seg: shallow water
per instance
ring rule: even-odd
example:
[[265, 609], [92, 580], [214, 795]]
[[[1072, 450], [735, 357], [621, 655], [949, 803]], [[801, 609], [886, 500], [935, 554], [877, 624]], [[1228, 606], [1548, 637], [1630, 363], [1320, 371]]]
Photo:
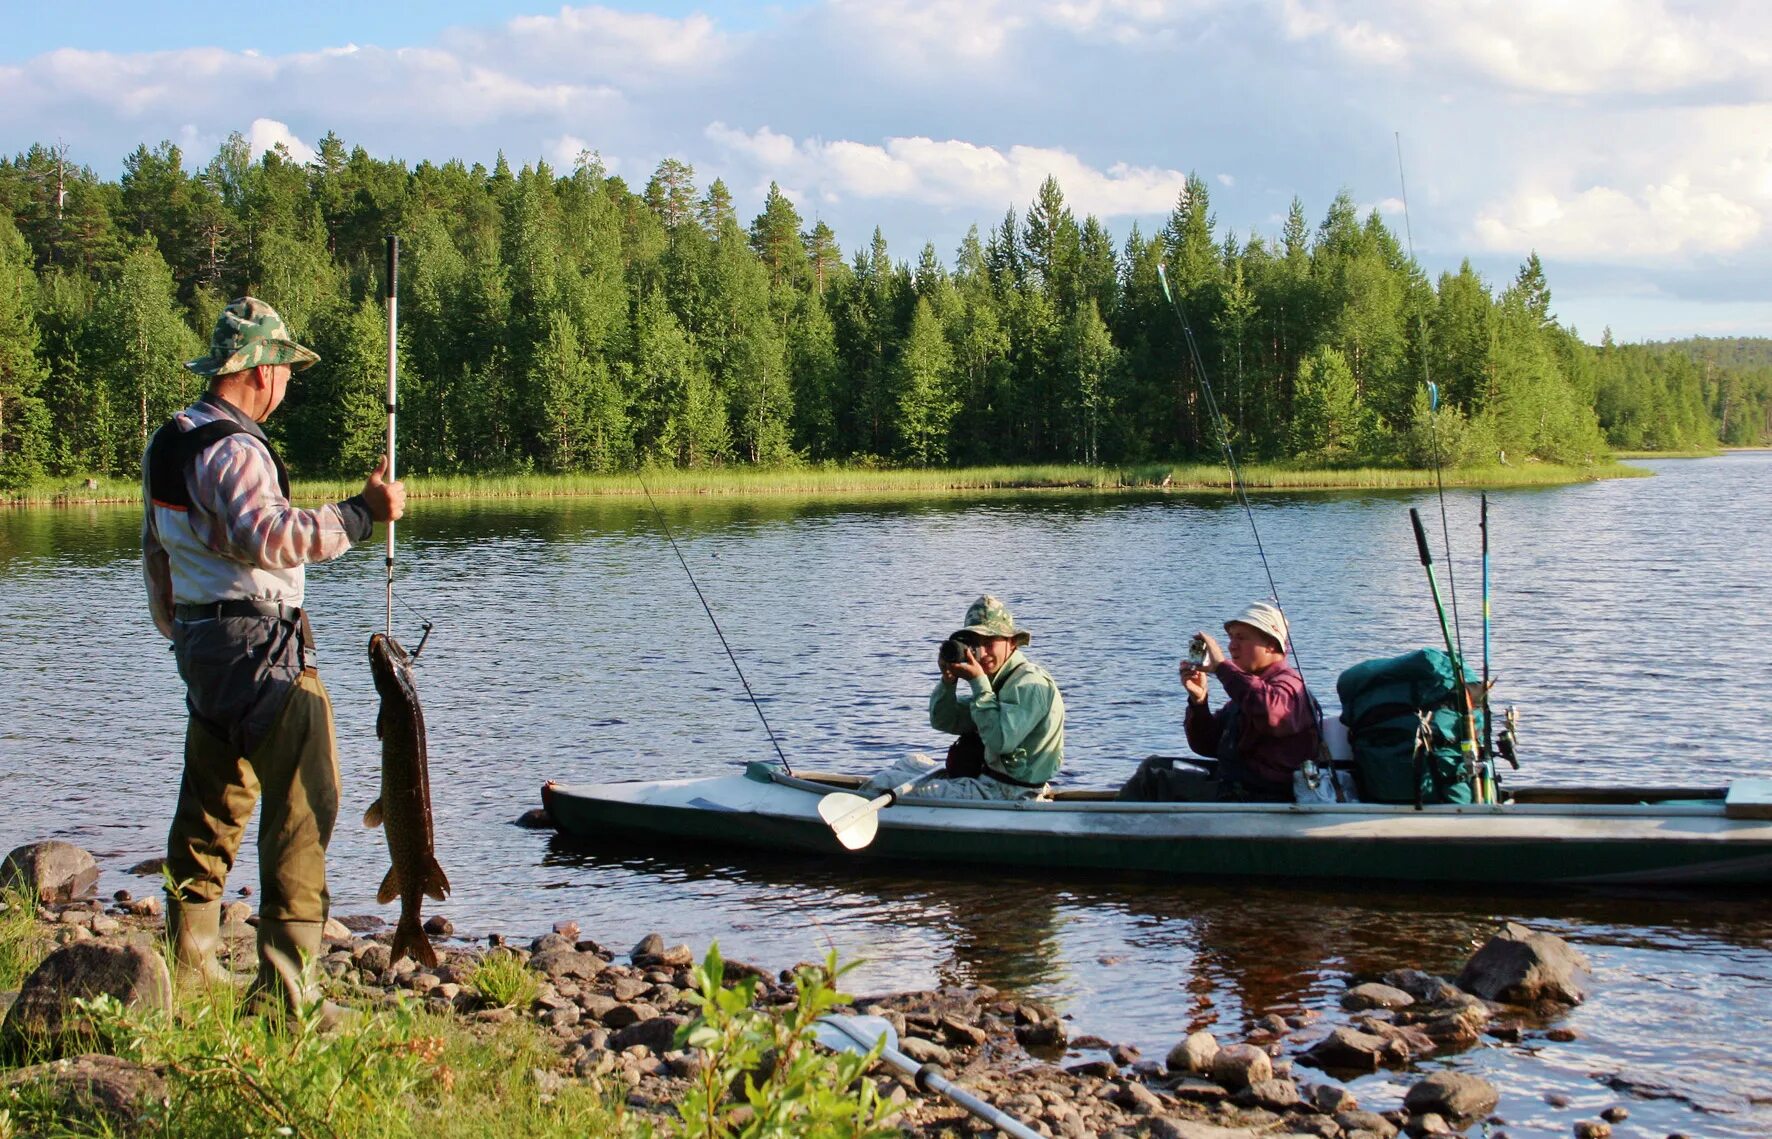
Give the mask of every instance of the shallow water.
[[[582, 849], [508, 823], [536, 802], [540, 782], [713, 774], [770, 754], [768, 742], [675, 557], [643, 502], [579, 501], [418, 505], [401, 533], [402, 601], [438, 625], [418, 673], [429, 728], [441, 859], [457, 889], [443, 910], [464, 933], [534, 933], [569, 917], [602, 942], [627, 946], [648, 931], [774, 965], [838, 950], [866, 960], [854, 984], [867, 990], [976, 979], [1058, 1002], [1078, 1030], [1134, 1043], [1158, 1058], [1185, 1030], [1208, 1022], [1228, 1035], [1269, 1011], [1332, 1010], [1347, 977], [1407, 965], [1449, 972], [1505, 917], [1568, 936], [1595, 961], [1595, 997], [1564, 1019], [1577, 1041], [1491, 1044], [1445, 1062], [1495, 1077], [1514, 1130], [1556, 1130], [1615, 1101], [1633, 1112], [1618, 1134], [1772, 1134], [1772, 926], [1762, 894], [1642, 896], [1160, 882], [870, 866], [692, 851]], [[983, 588], [1002, 594], [1036, 636], [1030, 653], [1057, 676], [1069, 705], [1067, 781], [1102, 786], [1124, 777], [1136, 756], [1182, 748], [1175, 660], [1189, 635], [1267, 591], [1244, 514], [1226, 497], [1041, 494], [860, 502], [667, 500], [662, 509], [791, 761], [811, 767], [861, 771], [942, 742], [922, 725], [936, 642]], [[1491, 495], [1497, 698], [1522, 707], [1526, 782], [1723, 782], [1772, 772], [1772, 453], [1651, 464], [1658, 477]], [[0, 844], [66, 837], [100, 856], [107, 889], [149, 887], [120, 870], [160, 851], [177, 783], [183, 691], [141, 602], [136, 513], [123, 509], [0, 512], [0, 797]], [[1253, 506], [1309, 679], [1324, 693], [1348, 664], [1436, 641], [1439, 633], [1406, 516], [1418, 504], [1439, 546], [1439, 509], [1431, 494], [1263, 494]], [[308, 575], [327, 681], [337, 706], [346, 806], [332, 850], [335, 911], [392, 913], [372, 900], [387, 861], [381, 838], [354, 821], [376, 792], [375, 702], [362, 647], [383, 618], [380, 553], [361, 549]], [[1447, 492], [1466, 650], [1480, 658], [1475, 492]], [[1388, 1107], [1402, 1091], [1395, 1076], [1357, 1081], [1362, 1099]], [[395, 631], [415, 644], [418, 619], [403, 611]], [[256, 879], [249, 846], [231, 882]], [[1567, 1110], [1541, 1101], [1550, 1089], [1575, 1097]]]

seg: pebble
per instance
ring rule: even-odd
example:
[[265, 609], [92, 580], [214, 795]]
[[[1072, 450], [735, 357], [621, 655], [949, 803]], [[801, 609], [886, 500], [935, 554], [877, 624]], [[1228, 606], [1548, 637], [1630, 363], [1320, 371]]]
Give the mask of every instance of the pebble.
[[1614, 1105], [1606, 1108], [1600, 1114], [1602, 1119], [1611, 1123], [1619, 1123], [1629, 1118], [1629, 1110], [1621, 1105]]
[[1608, 1139], [1612, 1134], [1612, 1129], [1610, 1123], [1594, 1120], [1582, 1120], [1574, 1122], [1572, 1130], [1576, 1139]]
[[423, 927], [426, 933], [433, 936], [448, 936], [454, 933], [454, 927], [451, 921], [445, 916], [438, 914], [427, 919]]

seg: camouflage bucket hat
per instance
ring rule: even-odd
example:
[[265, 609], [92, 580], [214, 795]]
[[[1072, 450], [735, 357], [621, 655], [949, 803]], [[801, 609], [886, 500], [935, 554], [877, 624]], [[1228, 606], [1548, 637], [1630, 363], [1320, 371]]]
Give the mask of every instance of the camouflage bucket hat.
[[966, 633], [981, 637], [999, 637], [1012, 638], [1017, 645], [1026, 646], [1031, 640], [1031, 633], [1017, 627], [1009, 610], [998, 598], [987, 594], [974, 601], [967, 611], [965, 626], [955, 634]]
[[186, 362], [185, 367], [195, 373], [208, 376], [232, 374], [260, 365], [288, 364], [295, 370], [304, 369], [319, 360], [317, 353], [295, 342], [279, 314], [262, 300], [248, 296], [233, 301], [224, 308], [213, 331], [208, 354]]

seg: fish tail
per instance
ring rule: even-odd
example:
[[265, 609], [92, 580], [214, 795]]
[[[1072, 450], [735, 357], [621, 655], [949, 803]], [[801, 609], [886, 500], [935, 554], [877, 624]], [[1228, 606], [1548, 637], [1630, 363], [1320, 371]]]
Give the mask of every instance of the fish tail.
[[404, 956], [409, 956], [426, 968], [435, 968], [438, 963], [436, 952], [418, 919], [418, 913], [414, 910], [403, 911], [391, 942], [391, 962], [396, 962]]

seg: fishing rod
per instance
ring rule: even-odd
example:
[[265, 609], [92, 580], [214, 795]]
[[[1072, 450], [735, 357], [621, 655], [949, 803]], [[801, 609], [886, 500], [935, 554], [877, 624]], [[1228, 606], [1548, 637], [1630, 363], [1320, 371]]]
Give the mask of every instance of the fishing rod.
[[[1432, 452], [1452, 615], [1451, 635], [1446, 638], [1449, 653], [1456, 647], [1454, 664], [1459, 685], [1464, 687], [1462, 626], [1457, 597], [1455, 570], [1443, 478], [1443, 467], [1438, 428], [1439, 388], [1431, 379], [1425, 314], [1418, 310], [1417, 321], [1423, 382], [1428, 396], [1430, 445]], [[1486, 495], [1483, 517], [1483, 601], [1485, 743], [1472, 759], [1479, 802], [1484, 801], [1483, 788], [1489, 789], [1488, 801], [1494, 801], [1492, 753], [1487, 740], [1489, 715], [1487, 694], [1489, 647]], [[1412, 265], [1415, 259], [1400, 132], [1394, 132], [1408, 254]], [[1412, 509], [1411, 514], [1431, 583], [1434, 579], [1418, 514]], [[1466, 691], [1467, 736], [1474, 744], [1477, 738], [1474, 717], [1476, 711]], [[1441, 605], [1436, 581], [1434, 587], [1436, 610]], [[1441, 625], [1445, 634], [1445, 616], [1441, 612]]]
[[[393, 483], [397, 480], [396, 467], [397, 367], [398, 363], [397, 334], [397, 298], [398, 236], [390, 232], [386, 237], [387, 266], [386, 271], [386, 304], [388, 328], [387, 381], [386, 404], [387, 415], [386, 436], [386, 482]], [[384, 634], [392, 638], [395, 568], [395, 522], [390, 519], [386, 524], [385, 536], [386, 604]]]
[[1455, 649], [1433, 567], [1432, 554], [1417, 508], [1411, 507], [1410, 514], [1421, 562], [1427, 573], [1438, 619], [1454, 675], [1453, 681], [1463, 700], [1465, 733], [1460, 745], [1465, 761], [1465, 768], [1475, 803], [1493, 801], [1493, 795], [1485, 796], [1487, 781], [1480, 764], [1475, 725], [1474, 711], [1462, 657]]
[[1492, 780], [1494, 775], [1494, 738], [1493, 719], [1490, 705], [1491, 673], [1491, 632], [1492, 628], [1490, 574], [1490, 542], [1487, 495], [1484, 491], [1480, 497], [1481, 571], [1481, 607], [1483, 654], [1482, 673], [1482, 703], [1484, 716], [1483, 755], [1487, 774]]
[[[1159, 261], [1157, 270], [1163, 293], [1180, 321], [1208, 415], [1214, 422], [1231, 477], [1233, 489], [1246, 515], [1275, 606], [1285, 616], [1273, 575], [1269, 564], [1226, 425], [1216, 400], [1190, 323], [1183, 308], [1168, 282], [1164, 265]], [[1293, 662], [1302, 677], [1304, 672], [1290, 634], [1290, 622], [1287, 618], [1288, 648], [1292, 650]]]
[[[1320, 703], [1310, 694], [1304, 667], [1269, 564], [1224, 417], [1220, 411], [1191, 324], [1181, 303], [1170, 287], [1163, 262], [1158, 260], [1157, 270], [1163, 293], [1181, 324], [1207, 412], [1214, 422], [1230, 475], [1234, 492], [1243, 509], [1251, 531], [1275, 607], [1279, 611], [1287, 632], [1286, 648], [1304, 685], [1325, 766], [1329, 771], [1330, 786], [1334, 788], [1333, 761], [1327, 757]], [[1317, 762], [1310, 758], [1303, 767], [1307, 784], [1314, 792], [1318, 786]]]
[[[396, 482], [397, 347], [397, 304], [398, 236], [390, 233], [386, 237], [387, 260], [386, 273], [386, 301], [388, 325], [386, 457], [387, 461], [386, 482]], [[392, 623], [394, 603], [395, 555], [395, 523], [391, 520], [386, 523], [386, 603], [384, 635], [393, 638]], [[417, 647], [410, 655], [409, 660], [415, 662], [423, 652], [434, 627], [433, 623], [402, 600], [401, 605], [421, 622], [422, 634]]]
[[[1417, 317], [1423, 380], [1429, 399], [1429, 425], [1444, 548], [1452, 613], [1452, 628], [1459, 652], [1462, 657], [1462, 627], [1458, 604], [1447, 508], [1445, 500], [1438, 426], [1439, 388], [1430, 378], [1425, 315], [1418, 310]], [[1403, 208], [1407, 246], [1411, 263], [1415, 262], [1400, 137], [1400, 132], [1394, 132], [1399, 168], [1399, 183]]]
[[641, 472], [636, 468], [636, 476], [660, 526], [681, 565], [719, 640], [738, 676], [748, 699], [755, 711], [784, 770], [790, 775], [794, 773], [765, 714], [760, 702], [751, 689], [741, 667], [668, 525]]

